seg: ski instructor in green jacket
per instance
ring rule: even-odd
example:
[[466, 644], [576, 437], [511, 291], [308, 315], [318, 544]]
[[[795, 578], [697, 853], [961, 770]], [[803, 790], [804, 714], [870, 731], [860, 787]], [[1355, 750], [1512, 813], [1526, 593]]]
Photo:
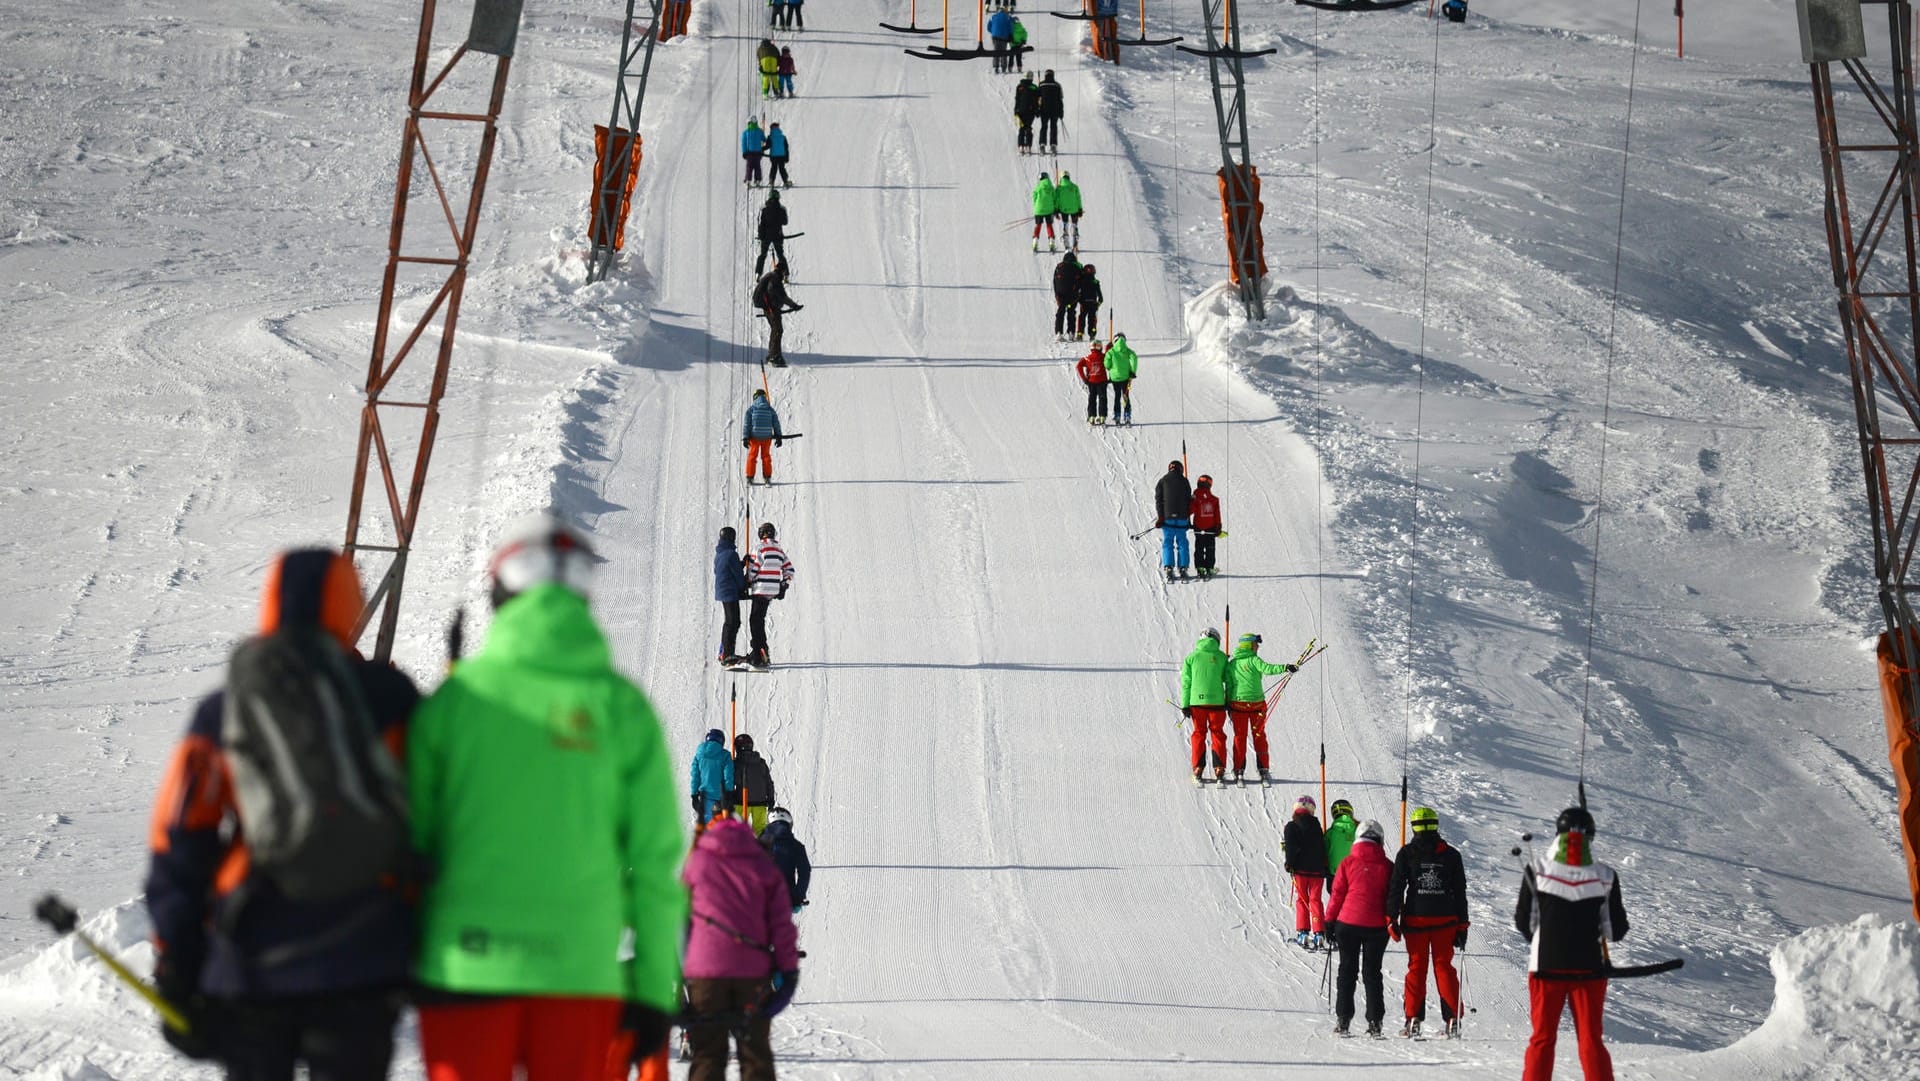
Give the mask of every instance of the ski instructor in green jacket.
[[[415, 844], [432, 875], [422, 897], [417, 968], [421, 1045], [430, 1077], [452, 1079], [507, 1077], [520, 1065], [531, 1080], [601, 1077], [617, 1029], [631, 1030], [637, 1055], [651, 1055], [664, 1041], [677, 996], [680, 939], [688, 904], [676, 871], [685, 846], [665, 738], [647, 697], [612, 667], [608, 644], [588, 609], [587, 590], [595, 557], [581, 533], [544, 513], [510, 530], [489, 565], [495, 616], [481, 652], [459, 663], [417, 712], [407, 740]], [[623, 960], [622, 937], [631, 934], [631, 960]]]
[[1263, 681], [1265, 676], [1292, 673], [1298, 669], [1292, 664], [1267, 662], [1258, 655], [1258, 649], [1263, 640], [1259, 634], [1248, 633], [1240, 636], [1227, 667], [1226, 680], [1228, 717], [1233, 731], [1233, 772], [1237, 782], [1245, 768], [1247, 735], [1250, 727], [1259, 778], [1263, 783], [1271, 782], [1268, 739], [1266, 734], [1267, 706]]
[[1218, 629], [1209, 627], [1196, 642], [1194, 649], [1183, 662], [1181, 673], [1181, 711], [1194, 725], [1190, 745], [1192, 775], [1196, 784], [1201, 783], [1209, 741], [1215, 770], [1214, 780], [1224, 780], [1225, 739], [1224, 732], [1227, 658], [1221, 647], [1221, 634]]

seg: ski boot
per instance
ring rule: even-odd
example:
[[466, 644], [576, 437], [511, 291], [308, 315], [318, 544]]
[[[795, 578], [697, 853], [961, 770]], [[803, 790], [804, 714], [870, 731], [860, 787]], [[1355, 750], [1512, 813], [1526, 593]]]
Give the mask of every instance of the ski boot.
[[1167, 583], [1173, 583], [1175, 580], [1175, 575], [1173, 567], [1168, 567], [1164, 569]]
[[1348, 1019], [1338, 1019], [1333, 1031], [1335, 1036], [1342, 1037], [1347, 1037], [1351, 1036]]
[[1216, 766], [1214, 770], [1214, 779], [1215, 783], [1223, 785], [1227, 783], [1226, 781], [1225, 766]]
[[1194, 785], [1199, 786], [1204, 784], [1204, 775], [1202, 767], [1195, 767], [1192, 772], [1192, 777]]
[[1244, 781], [1243, 770], [1237, 769], [1233, 771], [1233, 783], [1237, 785], [1245, 783]]
[[770, 667], [770, 658], [766, 649], [755, 650], [750, 660], [751, 667], [759, 671], [767, 671]]
[[1457, 1039], [1461, 1037], [1461, 1021], [1458, 1017], [1446, 1020], [1444, 1030], [1444, 1038], [1449, 1039]]
[[789, 365], [783, 355], [776, 355], [768, 358], [767, 362], [770, 366], [783, 368]]
[[1370, 1022], [1367, 1029], [1367, 1034], [1370, 1038], [1379, 1039], [1384, 1039], [1381, 1022]]
[[1057, 245], [1054, 237], [1049, 237], [1049, 253], [1053, 253], [1057, 251]]
[[1296, 932], [1293, 941], [1296, 946], [1305, 947], [1308, 942], [1308, 931], [1301, 930]]
[[1272, 784], [1272, 778], [1268, 769], [1261, 767], [1258, 771], [1259, 778], [1262, 784]]
[[1311, 938], [1308, 944], [1308, 948], [1315, 951], [1324, 951], [1329, 947], [1322, 933], [1317, 932], [1312, 934]]
[[1103, 416], [1094, 418], [1093, 423], [1097, 426], [1105, 427], [1107, 418]]
[[1189, 572], [1187, 567], [1183, 566], [1179, 568], [1179, 578], [1182, 580], [1186, 580], [1190, 578]]

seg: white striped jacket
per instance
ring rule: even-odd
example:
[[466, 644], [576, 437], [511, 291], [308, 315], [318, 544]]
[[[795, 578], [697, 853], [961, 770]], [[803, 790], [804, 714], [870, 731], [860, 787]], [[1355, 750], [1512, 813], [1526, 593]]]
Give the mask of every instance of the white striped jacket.
[[794, 566], [774, 540], [764, 540], [755, 552], [748, 570], [750, 584], [750, 595], [754, 597], [777, 597], [794, 575]]

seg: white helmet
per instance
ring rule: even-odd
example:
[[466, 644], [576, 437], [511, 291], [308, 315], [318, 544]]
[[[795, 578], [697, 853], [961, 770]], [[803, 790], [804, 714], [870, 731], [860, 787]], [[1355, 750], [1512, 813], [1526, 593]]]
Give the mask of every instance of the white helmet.
[[550, 511], [541, 511], [523, 518], [505, 532], [489, 563], [489, 571], [496, 605], [535, 586], [547, 583], [558, 583], [584, 596], [588, 595], [596, 556], [582, 534]]
[[768, 813], [768, 820], [769, 824], [776, 823], [785, 823], [791, 826], [792, 822], [792, 817], [789, 811], [780, 807], [774, 807]]
[[1385, 834], [1382, 825], [1378, 820], [1368, 819], [1359, 826], [1358, 837], [1370, 840], [1376, 843], [1383, 843]]

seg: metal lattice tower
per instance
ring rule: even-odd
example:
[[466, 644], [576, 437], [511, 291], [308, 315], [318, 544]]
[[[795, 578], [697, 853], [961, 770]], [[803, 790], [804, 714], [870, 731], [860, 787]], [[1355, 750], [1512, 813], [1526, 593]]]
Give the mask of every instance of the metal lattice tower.
[[1261, 285], [1262, 272], [1256, 209], [1257, 193], [1246, 180], [1251, 177], [1243, 60], [1272, 53], [1272, 49], [1249, 52], [1242, 50], [1238, 22], [1233, 0], [1201, 0], [1206, 36], [1206, 49], [1177, 46], [1183, 51], [1202, 56], [1208, 60], [1226, 188], [1226, 210], [1232, 220], [1252, 226], [1235, 229], [1231, 235], [1229, 254], [1237, 273], [1240, 295], [1250, 319], [1265, 320]]
[[[619, 69], [609, 126], [610, 152], [593, 199], [596, 211], [592, 216], [587, 278], [590, 283], [605, 279], [618, 255], [613, 241], [621, 226], [615, 215], [603, 212], [605, 208], [621, 206], [624, 186], [633, 153], [638, 149], [638, 121], [645, 96], [655, 44], [660, 34], [665, 0], [651, 0], [652, 21], [643, 46], [637, 49], [633, 41], [634, 14], [637, 0], [627, 0]], [[640, 70], [633, 71], [637, 53]]]

